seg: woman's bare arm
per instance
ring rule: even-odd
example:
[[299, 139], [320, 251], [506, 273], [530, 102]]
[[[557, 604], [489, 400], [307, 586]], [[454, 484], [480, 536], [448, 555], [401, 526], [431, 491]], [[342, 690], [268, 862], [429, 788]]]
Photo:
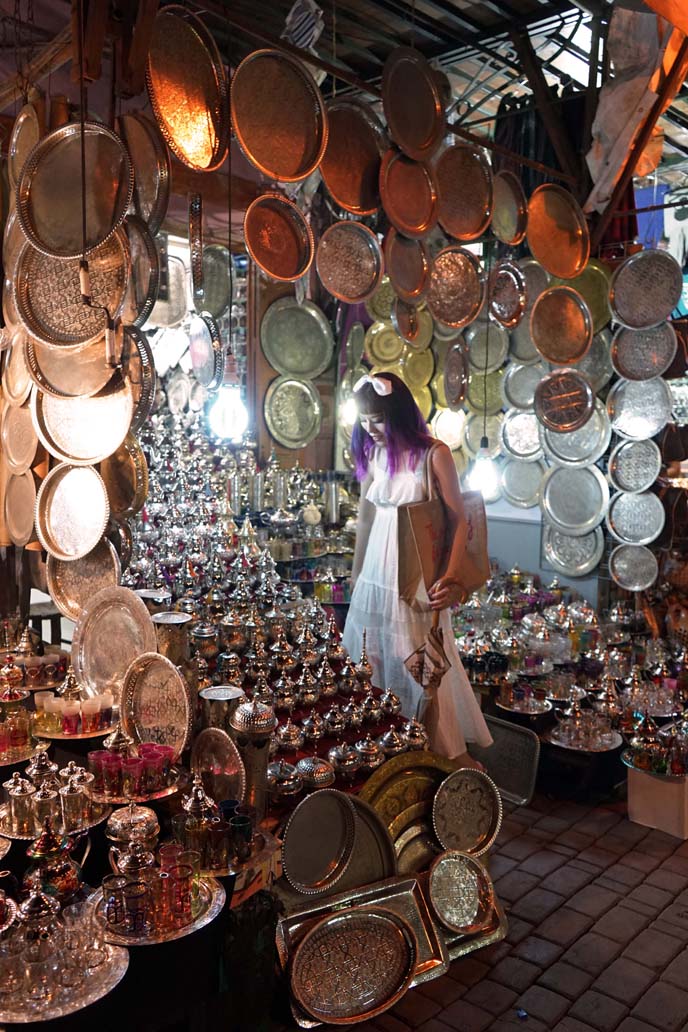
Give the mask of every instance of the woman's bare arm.
[[444, 501], [450, 538], [452, 543], [445, 574], [428, 591], [432, 609], [443, 609], [460, 601], [464, 593], [460, 586], [460, 572], [466, 545], [467, 527], [458, 475], [451, 453], [446, 445], [441, 444], [433, 450], [431, 458], [431, 470], [438, 491]]
[[375, 506], [367, 500], [366, 496], [372, 481], [372, 474], [368, 473], [361, 483], [358, 521], [351, 579], [352, 589], [361, 571], [375, 512]]

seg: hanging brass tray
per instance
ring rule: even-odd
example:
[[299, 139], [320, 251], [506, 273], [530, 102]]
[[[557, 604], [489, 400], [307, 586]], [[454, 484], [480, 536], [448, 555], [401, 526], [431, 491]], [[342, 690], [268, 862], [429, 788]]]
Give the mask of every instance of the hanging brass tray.
[[388, 56], [384, 66], [382, 80], [382, 100], [385, 116], [390, 133], [395, 142], [407, 156], [416, 161], [425, 161], [430, 159], [440, 144], [445, 132], [445, 114], [436, 79], [429, 64], [419, 51], [408, 47], [397, 47]]
[[141, 509], [147, 499], [149, 486], [148, 469], [144, 453], [138, 440], [129, 432], [121, 445], [109, 456], [100, 463], [100, 473], [106, 486], [112, 515], [119, 518], [135, 516]]
[[280, 376], [273, 380], [268, 387], [264, 404], [265, 419], [270, 435], [280, 444], [287, 448], [300, 449], [310, 443], [320, 433], [322, 418], [322, 405], [319, 393], [310, 381], [288, 376]]
[[500, 171], [494, 177], [492, 187], [492, 211], [491, 230], [495, 237], [503, 243], [514, 247], [521, 242], [525, 236], [528, 219], [528, 207], [520, 180], [512, 173], [508, 171]]
[[473, 321], [464, 334], [467, 350], [468, 358], [472, 373], [488, 374], [497, 370], [502, 366], [507, 356], [509, 345], [509, 337], [505, 328], [491, 319], [486, 313], [482, 313], [479, 317]]
[[383, 207], [390, 222], [401, 234], [418, 240], [428, 235], [437, 223], [438, 207], [438, 191], [434, 173], [430, 165], [414, 160], [394, 149], [389, 149], [383, 157], [380, 172], [380, 191]]
[[58, 397], [90, 397], [107, 387], [116, 372], [108, 364], [106, 358], [106, 341], [104, 336], [90, 345], [63, 346], [58, 349], [47, 347], [31, 337], [26, 337], [24, 345], [24, 357], [32, 381], [41, 392]]
[[150, 234], [154, 237], [160, 230], [166, 214], [169, 202], [171, 173], [169, 153], [155, 124], [141, 112], [129, 112], [118, 117], [116, 122], [118, 131], [127, 149], [134, 168], [134, 182], [133, 205], [135, 214], [146, 223]]
[[39, 438], [49, 453], [62, 461], [77, 465], [94, 465], [111, 455], [122, 443], [130, 427], [133, 411], [133, 399], [131, 386], [128, 380], [120, 375], [114, 377], [106, 389], [97, 395], [86, 398], [65, 398], [44, 394], [34, 387], [31, 398], [31, 411], [34, 427]]
[[121, 698], [121, 722], [123, 730], [137, 742], [152, 742], [173, 748], [177, 760], [188, 744], [192, 733], [193, 713], [189, 687], [177, 668], [166, 657], [154, 652], [146, 652], [135, 658], [124, 674]]
[[431, 276], [427, 300], [427, 305], [433, 316], [445, 325], [459, 329], [476, 319], [484, 300], [484, 276], [478, 258], [470, 252], [457, 246], [449, 246], [436, 255]]
[[95, 548], [80, 559], [68, 561], [61, 560], [52, 555], [48, 556], [46, 570], [48, 591], [53, 601], [63, 615], [75, 622], [79, 619], [84, 608], [95, 594], [102, 589], [119, 585], [121, 576], [120, 562], [115, 547], [106, 538], [102, 538]]
[[585, 215], [575, 199], [567, 190], [555, 184], [545, 183], [536, 188], [528, 201], [528, 217], [527, 240], [531, 253], [551, 275], [569, 280], [579, 275], [585, 267], [590, 254], [590, 239]]
[[228, 309], [231, 297], [233, 259], [229, 250], [224, 245], [212, 244], [203, 248], [202, 262], [203, 274], [203, 306], [215, 319], [219, 319]]
[[385, 240], [384, 246], [385, 266], [390, 282], [397, 297], [410, 304], [415, 304], [425, 296], [429, 285], [432, 268], [432, 258], [424, 241], [406, 237], [399, 233], [395, 228], [391, 227]]
[[130, 271], [130, 252], [125, 230], [119, 229], [89, 255], [89, 273], [93, 308], [82, 303], [78, 259], [64, 260], [42, 254], [27, 241], [19, 255], [14, 285], [15, 301], [20, 319], [29, 334], [45, 345], [58, 348], [64, 345], [89, 344], [98, 340], [105, 334], [106, 320], [105, 307], [113, 318], [120, 316], [126, 295]]
[[269, 179], [285, 182], [294, 182], [306, 179], [321, 163], [328, 141], [328, 116], [320, 90], [305, 64], [294, 57], [273, 49], [255, 50], [242, 60], [232, 78], [230, 98], [232, 126], [242, 150], [250, 162]]
[[17, 328], [12, 335], [12, 344], [4, 351], [2, 375], [0, 382], [4, 399], [10, 406], [19, 407], [28, 399], [32, 386], [32, 380], [26, 362], [24, 352], [24, 343], [27, 338], [23, 328]]
[[611, 269], [603, 262], [592, 257], [579, 274], [566, 280], [558, 278], [553, 281], [553, 285], [568, 285], [577, 291], [586, 302], [590, 310], [593, 321], [593, 331], [596, 335], [608, 324], [611, 318], [611, 311], [609, 303], [609, 290], [612, 273]]
[[198, 171], [211, 171], [221, 166], [227, 152], [229, 127], [228, 122], [227, 85], [223, 63], [213, 37], [199, 18], [181, 6], [171, 5], [159, 11], [155, 19], [146, 70], [147, 89], [155, 117], [163, 137], [174, 154], [187, 166]]
[[384, 263], [381, 249], [376, 236], [366, 225], [353, 221], [342, 221], [333, 224], [322, 234], [316, 252], [316, 269], [321, 282], [325, 289], [336, 298], [349, 304], [361, 303], [371, 297], [380, 284], [384, 270]]
[[78, 559], [92, 551], [102, 536], [109, 517], [109, 507], [105, 486], [96, 470], [90, 466], [76, 466], [63, 463], [54, 467], [42, 482], [37, 495], [35, 521], [37, 535], [45, 550], [57, 558], [67, 561]]
[[[17, 214], [22, 228], [30, 244], [45, 255], [62, 259], [76, 259], [82, 255], [82, 196], [79, 188], [81, 169], [81, 128], [79, 122], [70, 122], [51, 132], [37, 144], [27, 158], [17, 185]], [[84, 129], [86, 168], [86, 251], [90, 252], [104, 244], [122, 223], [131, 202], [134, 183], [134, 172], [129, 156], [120, 138], [103, 124], [86, 121]]]
[[7, 531], [13, 544], [19, 547], [23, 547], [31, 540], [34, 530], [34, 518], [36, 498], [36, 486], [33, 473], [30, 469], [22, 474], [9, 476], [5, 486], [4, 509], [4, 517]]
[[202, 301], [204, 295], [203, 286], [203, 206], [202, 193], [189, 194], [188, 211], [188, 233], [192, 291], [194, 302]]
[[375, 214], [379, 205], [379, 174], [381, 157], [387, 147], [385, 132], [375, 112], [366, 104], [354, 98], [334, 98], [328, 103], [327, 110], [329, 131], [326, 149], [320, 164], [320, 170], [325, 184], [334, 201], [340, 208], [359, 216]]
[[27, 103], [21, 109], [15, 120], [9, 140], [7, 158], [7, 170], [10, 189], [14, 191], [21, 174], [27, 158], [40, 139], [40, 129], [37, 112], [33, 104]]
[[509, 260], [501, 260], [493, 267], [488, 277], [487, 290], [487, 307], [491, 317], [504, 327], [510, 330], [520, 323], [526, 308], [527, 297], [526, 292], [526, 281], [522, 271], [517, 264]]
[[126, 295], [121, 314], [122, 321], [127, 325], [141, 327], [146, 324], [157, 300], [160, 282], [160, 267], [158, 249], [144, 221], [131, 213], [125, 220], [124, 227], [128, 240], [130, 257], [130, 276]]
[[26, 404], [20, 408], [5, 404], [0, 423], [0, 453], [9, 472], [13, 474], [20, 475], [29, 470], [35, 458], [38, 446], [38, 439], [35, 433], [29, 408]]
[[244, 221], [244, 238], [249, 255], [268, 277], [283, 282], [292, 282], [306, 274], [313, 260], [314, 252], [313, 236], [309, 225], [301, 211], [294, 203], [277, 193], [266, 193], [255, 199], [248, 207]]
[[401, 360], [405, 350], [405, 343], [403, 339], [392, 326], [384, 322], [375, 322], [367, 330], [365, 336], [365, 353], [370, 361], [376, 366], [387, 366], [392, 367]]
[[481, 149], [468, 144], [457, 143], [444, 150], [437, 162], [435, 171], [438, 183], [439, 199], [439, 223], [445, 233], [458, 240], [466, 242], [478, 239], [488, 228], [492, 218], [492, 203], [493, 179], [491, 166]]
[[406, 302], [396, 297], [392, 310], [392, 324], [399, 335], [414, 352], [423, 352], [430, 348], [433, 336], [434, 326], [432, 317], [426, 309]]
[[131, 386], [134, 408], [129, 431], [135, 435], [146, 422], [152, 412], [155, 400], [157, 378], [152, 350], [146, 337], [135, 327], [124, 327], [124, 344], [122, 358], [122, 372]]
[[261, 346], [266, 359], [275, 370], [284, 376], [293, 376], [305, 379], [314, 379], [321, 375], [331, 363], [334, 346], [334, 340], [330, 323], [320, 308], [311, 301], [304, 301], [300, 306], [293, 296], [278, 298], [265, 312], [260, 329]]

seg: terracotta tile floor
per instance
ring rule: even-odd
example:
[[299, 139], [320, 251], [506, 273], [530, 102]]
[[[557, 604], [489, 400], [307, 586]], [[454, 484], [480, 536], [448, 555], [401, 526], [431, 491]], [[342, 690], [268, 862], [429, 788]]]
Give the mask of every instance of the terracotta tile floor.
[[622, 805], [590, 807], [536, 797], [530, 806], [507, 814], [489, 868], [509, 917], [507, 940], [453, 963], [447, 975], [409, 992], [396, 1008], [373, 1021], [355, 1027], [363, 1032], [490, 1032], [680, 1032], [688, 1029], [688, 842], [628, 822]]

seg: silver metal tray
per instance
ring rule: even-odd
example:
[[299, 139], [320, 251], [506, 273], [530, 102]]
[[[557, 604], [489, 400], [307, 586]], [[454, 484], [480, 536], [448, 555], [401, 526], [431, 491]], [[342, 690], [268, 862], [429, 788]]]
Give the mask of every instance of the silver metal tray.
[[647, 249], [630, 256], [614, 272], [610, 286], [610, 304], [614, 318], [623, 325], [633, 329], [655, 327], [669, 317], [680, 300], [683, 284], [682, 269], [669, 252]]
[[545, 521], [566, 534], [573, 536], [582, 536], [587, 534], [602, 522], [609, 504], [609, 489], [606, 479], [596, 466], [591, 466], [572, 469], [556, 466], [550, 469], [543, 479], [541, 491], [540, 505]]
[[661, 470], [661, 453], [656, 443], [650, 439], [639, 441], [621, 441], [612, 450], [608, 464], [608, 474], [613, 487], [620, 491], [631, 492], [640, 492], [648, 490], [656, 480]]
[[549, 563], [559, 572], [569, 577], [580, 577], [585, 576], [598, 565], [604, 552], [604, 533], [600, 527], [595, 528], [591, 533], [581, 536], [566, 534], [544, 523], [542, 529], [544, 555]]
[[293, 887], [306, 895], [332, 887], [342, 877], [351, 859], [354, 847], [356, 826], [354, 808], [348, 796], [336, 789], [322, 789], [298, 803], [288, 821], [283, 835], [282, 862], [284, 875]]
[[300, 306], [294, 297], [283, 297], [275, 301], [267, 310], [263, 318], [260, 329], [261, 346], [266, 359], [275, 370], [283, 376], [305, 379], [313, 379], [321, 375], [331, 362], [334, 345], [332, 330], [329, 322], [319, 307], [310, 301], [304, 301]]
[[509, 503], [519, 508], [531, 508], [537, 505], [539, 501], [541, 483], [546, 470], [546, 465], [542, 461], [532, 462], [527, 462], [517, 459], [510, 459], [504, 465], [501, 472], [501, 480], [502, 494]]
[[104, 537], [92, 551], [80, 559], [71, 561], [62, 561], [49, 554], [46, 571], [48, 590], [54, 603], [65, 617], [76, 622], [93, 595], [104, 588], [119, 585], [121, 576], [121, 566], [116, 550], [111, 542]]
[[599, 393], [608, 383], [614, 372], [610, 355], [611, 339], [611, 332], [606, 328], [594, 334], [589, 351], [576, 365], [576, 369], [586, 377], [591, 385], [594, 392]]
[[627, 492], [621, 491], [611, 498], [606, 518], [607, 528], [616, 540], [624, 544], [646, 545], [655, 540], [662, 532], [665, 522], [665, 511], [662, 503], [658, 496], [649, 491], [639, 492]]
[[634, 330], [621, 326], [615, 334], [611, 343], [610, 359], [614, 369], [619, 376], [629, 380], [642, 381], [663, 375], [670, 367], [675, 357], [678, 345], [675, 330], [670, 322], [666, 321], [653, 328]]
[[632, 440], [643, 440], [657, 435], [671, 419], [672, 407], [671, 393], [665, 381], [658, 377], [646, 381], [638, 382], [621, 379], [612, 388], [607, 399], [607, 409], [613, 430], [620, 436]]
[[226, 899], [226, 893], [220, 882], [212, 878], [202, 877], [199, 886], [199, 895], [194, 907], [195, 912], [193, 920], [189, 923], [180, 927], [143, 936], [132, 936], [120, 935], [113, 931], [104, 919], [102, 889], [97, 891], [90, 899], [96, 917], [104, 927], [106, 941], [111, 944], [130, 947], [152, 945], [180, 939], [192, 934], [212, 922], [223, 909]]
[[480, 316], [465, 330], [464, 337], [467, 346], [469, 362], [471, 369], [482, 374], [496, 371], [504, 362], [508, 353], [509, 343], [509, 336], [507, 330], [500, 324], [485, 316]]
[[[40, 835], [42, 828], [37, 824], [30, 834], [20, 834], [12, 830], [9, 818], [8, 806], [5, 802], [0, 808], [0, 836], [13, 841], [32, 841]], [[73, 829], [69, 834], [85, 831], [97, 826], [107, 820], [113, 809], [108, 805], [92, 801], [91, 816], [88, 821], [81, 823], [77, 829]], [[57, 815], [52, 823], [56, 834], [61, 835], [66, 834], [63, 825], [61, 816]], [[49, 748], [46, 743], [45, 748]]]
[[190, 741], [193, 719], [193, 711], [189, 687], [177, 668], [163, 655], [151, 651], [135, 657], [124, 674], [121, 697], [121, 719], [123, 730], [137, 742], [152, 742], [173, 748], [177, 760]]
[[310, 443], [320, 432], [322, 419], [322, 404], [318, 391], [310, 381], [291, 376], [279, 376], [270, 383], [265, 397], [264, 408], [265, 420], [270, 434], [279, 444], [292, 449], [300, 449]]
[[627, 591], [645, 591], [654, 584], [658, 575], [658, 562], [656, 556], [646, 547], [641, 545], [619, 544], [612, 552], [609, 558], [609, 571], [612, 578], [618, 586]]
[[539, 362], [525, 364], [514, 362], [510, 363], [502, 380], [502, 393], [506, 408], [532, 409], [534, 404], [535, 391], [540, 381], [547, 373], [547, 367]]
[[500, 430], [502, 449], [505, 454], [525, 462], [536, 462], [542, 458], [543, 452], [539, 434], [539, 426], [537, 417], [532, 410], [525, 411], [513, 408], [506, 413]]
[[597, 461], [607, 450], [611, 437], [611, 425], [605, 406], [600, 400], [596, 399], [594, 411], [586, 424], [578, 430], [568, 433], [555, 432], [543, 426], [538, 429], [545, 456], [554, 464], [572, 468], [588, 466]]
[[87, 696], [95, 696], [108, 689], [114, 692], [118, 702], [122, 683], [126, 672], [132, 661], [143, 653], [154, 652], [157, 647], [155, 630], [146, 606], [134, 592], [124, 586], [100, 590], [84, 609], [74, 631], [72, 642], [72, 662], [77, 679], [82, 682]]
[[329, 898], [312, 907], [307, 907], [280, 919], [277, 926], [276, 943], [281, 967], [286, 971], [294, 950], [305, 933], [316, 921], [330, 913], [343, 907], [354, 905], [363, 907], [375, 905], [382, 906], [396, 913], [410, 924], [416, 936], [418, 946], [417, 963], [411, 986], [419, 985], [447, 972], [449, 961], [442, 934], [433, 921], [417, 879], [409, 877], [393, 877], [364, 887], [352, 888]]
[[595, 747], [582, 747], [573, 745], [568, 742], [561, 741], [556, 734], [556, 729], [553, 728], [543, 733], [542, 738], [545, 742], [570, 751], [594, 754], [609, 752], [616, 750], [623, 744], [623, 736], [617, 732], [612, 732], [612, 741], [606, 745], [599, 745]]

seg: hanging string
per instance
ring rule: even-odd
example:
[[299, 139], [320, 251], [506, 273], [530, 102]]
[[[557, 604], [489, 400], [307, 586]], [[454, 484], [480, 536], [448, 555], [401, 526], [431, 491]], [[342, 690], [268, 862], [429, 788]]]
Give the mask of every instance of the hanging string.
[[[336, 0], [333, 0], [332, 5], [332, 51], [333, 65], [336, 66], [337, 60], [336, 20], [337, 16]], [[337, 77], [333, 76], [332, 95], [335, 99], [337, 91]]]
[[490, 327], [489, 308], [489, 291], [490, 263], [488, 259], [486, 263], [487, 283], [487, 288], [488, 295], [487, 300], [488, 310], [486, 322], [485, 357], [483, 376], [483, 432], [480, 447], [487, 446], [487, 379], [489, 355], [489, 331]]
[[411, 17], [411, 33], [410, 44], [411, 48], [415, 49], [416, 25], [416, 0], [412, 0]]

